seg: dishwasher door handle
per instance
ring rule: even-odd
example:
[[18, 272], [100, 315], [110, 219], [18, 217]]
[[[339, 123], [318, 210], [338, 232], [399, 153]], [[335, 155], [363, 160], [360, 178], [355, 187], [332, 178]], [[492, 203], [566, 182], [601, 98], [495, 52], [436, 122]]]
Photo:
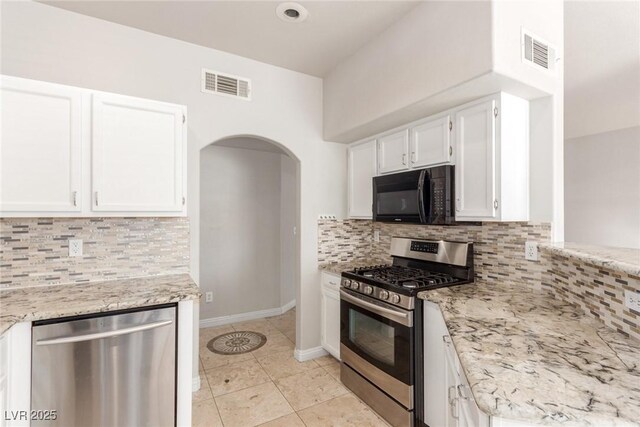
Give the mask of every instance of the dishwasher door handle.
[[169, 325], [173, 323], [173, 320], [164, 320], [166, 321], [161, 321], [143, 324], [123, 329], [102, 332], [83, 334], [71, 335], [47, 339], [44, 339], [36, 341], [36, 345], [48, 345], [72, 343], [106, 338], [119, 336], [133, 333], [157, 328]]

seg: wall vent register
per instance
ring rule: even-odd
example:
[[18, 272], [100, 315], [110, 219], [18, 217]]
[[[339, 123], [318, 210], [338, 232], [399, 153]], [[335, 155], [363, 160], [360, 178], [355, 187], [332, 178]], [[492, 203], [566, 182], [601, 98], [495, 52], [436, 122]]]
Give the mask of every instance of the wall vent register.
[[541, 68], [545, 70], [554, 70], [555, 66], [555, 49], [552, 47], [547, 42], [523, 29], [522, 32], [522, 58], [523, 62], [527, 63], [537, 68]]
[[201, 88], [202, 92], [232, 97], [247, 100], [251, 100], [251, 80], [246, 78], [220, 73], [216, 71], [206, 69], [202, 69], [202, 75]]

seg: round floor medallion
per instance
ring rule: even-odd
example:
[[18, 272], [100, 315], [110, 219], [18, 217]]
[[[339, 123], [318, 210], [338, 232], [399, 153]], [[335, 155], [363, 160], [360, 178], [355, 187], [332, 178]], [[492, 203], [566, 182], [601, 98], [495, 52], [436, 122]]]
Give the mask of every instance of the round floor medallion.
[[218, 354], [227, 355], [241, 354], [253, 351], [261, 347], [266, 343], [267, 339], [263, 334], [251, 331], [237, 331], [235, 332], [227, 333], [214, 338], [207, 343], [207, 348], [214, 353]]

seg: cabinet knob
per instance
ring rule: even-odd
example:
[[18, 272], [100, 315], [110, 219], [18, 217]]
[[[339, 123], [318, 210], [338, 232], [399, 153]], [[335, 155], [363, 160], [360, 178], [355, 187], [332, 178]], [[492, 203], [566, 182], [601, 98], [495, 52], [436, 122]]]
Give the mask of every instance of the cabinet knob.
[[406, 153], [405, 153], [403, 154], [402, 155], [402, 165], [406, 165], [407, 164], [406, 161]]

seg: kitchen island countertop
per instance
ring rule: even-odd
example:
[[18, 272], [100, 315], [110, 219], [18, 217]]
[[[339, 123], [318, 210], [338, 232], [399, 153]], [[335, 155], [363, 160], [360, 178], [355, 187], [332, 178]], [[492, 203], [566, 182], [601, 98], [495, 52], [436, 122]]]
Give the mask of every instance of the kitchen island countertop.
[[421, 292], [418, 297], [438, 304], [478, 407], [488, 415], [546, 425], [579, 426], [640, 426], [640, 342], [627, 337], [584, 315], [578, 307], [555, 298], [548, 293], [509, 283], [477, 283]]
[[0, 291], [0, 335], [19, 322], [59, 318], [78, 315], [97, 313], [177, 302], [185, 300], [198, 299], [201, 295], [199, 289], [188, 274], [177, 274], [95, 282], [90, 282], [82, 284], [52, 285], [9, 289]]

